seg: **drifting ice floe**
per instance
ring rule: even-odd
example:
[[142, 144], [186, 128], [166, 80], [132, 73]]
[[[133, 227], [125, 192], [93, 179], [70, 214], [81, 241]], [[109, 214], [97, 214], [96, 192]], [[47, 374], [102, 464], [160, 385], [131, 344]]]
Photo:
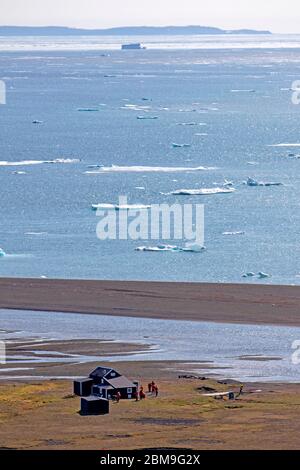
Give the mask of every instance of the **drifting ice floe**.
[[199, 125], [195, 122], [185, 122], [181, 123], [178, 123], [179, 126], [194, 126]]
[[186, 148], [191, 147], [191, 144], [184, 144], [186, 143], [180, 144], [176, 143], [172, 143], [173, 148]]
[[257, 90], [251, 89], [231, 89], [233, 90], [229, 90], [233, 93], [239, 93], [244, 92], [253, 93]]
[[165, 251], [172, 252], [190, 252], [199, 253], [205, 251], [205, 247], [202, 246], [195, 243], [189, 243], [191, 244], [186, 244], [186, 246], [184, 247], [180, 247], [176, 245], [169, 245], [145, 246], [138, 247], [134, 250], [136, 251], [140, 251], [157, 252]]
[[300, 155], [298, 154], [293, 153], [289, 153], [288, 156], [289, 158], [300, 159]]
[[92, 171], [86, 171], [85, 174], [97, 174], [106, 173], [113, 172], [111, 173], [128, 172], [171, 172], [169, 173], [176, 172], [185, 172], [196, 171], [215, 170], [217, 167], [202, 167], [204, 166], [198, 167], [166, 167], [144, 166], [117, 166], [113, 165], [110, 167], [102, 167], [98, 170]]
[[148, 111], [152, 108], [149, 106], [144, 106], [133, 104], [126, 104], [119, 109], [122, 109], [136, 111]]
[[46, 235], [49, 233], [47, 232], [25, 232], [25, 235], [32, 236], [41, 236]]
[[224, 232], [221, 234], [227, 236], [234, 235], [243, 235], [246, 233], [243, 231], [231, 231], [226, 232]]
[[261, 279], [270, 277], [270, 275], [266, 273], [262, 272], [259, 272], [258, 275], [259, 278]]
[[280, 144], [267, 145], [270, 147], [300, 147], [300, 143], [278, 143]]
[[78, 108], [77, 111], [80, 112], [97, 112], [100, 110], [97, 108]]
[[[257, 273], [257, 277], [260, 279], [262, 279], [270, 277], [270, 275], [266, 273], [262, 272], [258, 272], [260, 273]], [[254, 277], [256, 276], [256, 274], [252, 272], [248, 272], [242, 275], [243, 278]]]
[[278, 182], [259, 182], [255, 180], [252, 178], [248, 177], [247, 181], [246, 182], [247, 185], [252, 187], [263, 186], [279, 186], [283, 185], [282, 183]]
[[176, 195], [204, 195], [223, 194], [232, 193], [236, 191], [234, 188], [205, 188], [201, 189], [180, 189], [172, 192], [171, 194]]
[[106, 203], [100, 203], [98, 204], [93, 204], [92, 207], [93, 210], [118, 210], [140, 210], [147, 209], [151, 208], [151, 205], [131, 204], [118, 205]]
[[81, 161], [78, 159], [64, 159], [60, 158], [62, 159], [46, 160], [29, 160], [14, 162], [4, 161], [0, 161], [0, 166], [21, 166], [29, 165], [50, 164], [62, 164], [77, 163]]
[[32, 124], [41, 124], [44, 122], [39, 120], [38, 120], [34, 120], [33, 119]]
[[225, 179], [223, 185], [225, 187], [232, 187], [234, 183], [232, 182], [234, 181], [230, 181]]
[[137, 119], [140, 120], [154, 120], [158, 119], [158, 116], [137, 116]]
[[200, 123], [194, 122], [181, 122], [183, 123], [178, 123], [178, 125], [183, 126], [205, 126], [208, 124], [201, 122]]
[[0, 257], [4, 257], [5, 255], [5, 253], [1, 247], [0, 249]]

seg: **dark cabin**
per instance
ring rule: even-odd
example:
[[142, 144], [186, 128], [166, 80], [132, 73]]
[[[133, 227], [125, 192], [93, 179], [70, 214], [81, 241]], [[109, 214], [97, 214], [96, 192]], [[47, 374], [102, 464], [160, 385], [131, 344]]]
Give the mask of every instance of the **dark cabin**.
[[[91, 384], [90, 395], [103, 398], [110, 399], [119, 391], [122, 399], [131, 399], [135, 397], [138, 392], [138, 383], [131, 381], [124, 376], [123, 376], [115, 370], [109, 367], [98, 367], [89, 374], [89, 379], [84, 379], [88, 381], [90, 387]], [[74, 393], [80, 396], [83, 396], [77, 391], [81, 391], [82, 387], [80, 381], [74, 381]]]

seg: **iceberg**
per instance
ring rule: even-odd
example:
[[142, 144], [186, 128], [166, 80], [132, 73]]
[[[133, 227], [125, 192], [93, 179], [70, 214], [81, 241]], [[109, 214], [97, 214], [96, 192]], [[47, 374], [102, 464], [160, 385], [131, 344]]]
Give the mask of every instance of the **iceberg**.
[[77, 111], [80, 112], [97, 112], [100, 110], [97, 108], [78, 108]]
[[194, 122], [181, 122], [183, 123], [178, 123], [178, 125], [183, 126], [205, 126], [208, 124], [201, 122], [200, 123]]
[[267, 145], [270, 147], [300, 147], [300, 143], [280, 143], [278, 144]]
[[2, 248], [0, 248], [0, 258], [5, 256], [6, 254]]
[[217, 167], [202, 167], [204, 166], [196, 167], [166, 167], [144, 166], [121, 166], [113, 165], [109, 167], [102, 167], [98, 170], [90, 171], [86, 171], [85, 174], [97, 174], [113, 172], [111, 173], [127, 172], [143, 172], [141, 173], [150, 172], [187, 172], [198, 171], [215, 170]]
[[206, 249], [205, 247], [196, 243], [186, 243], [186, 246], [182, 248], [182, 251], [187, 252], [192, 252], [197, 253], [205, 251]]
[[247, 181], [246, 182], [247, 185], [252, 187], [263, 186], [279, 186], [284, 185], [280, 182], [259, 182], [256, 180], [252, 178], [248, 177]]
[[57, 158], [59, 159], [49, 160], [28, 160], [12, 162], [6, 161], [0, 161], [0, 166], [21, 166], [29, 165], [50, 164], [62, 164], [77, 163], [81, 161], [78, 159], [71, 159]]
[[48, 232], [25, 232], [25, 235], [32, 236], [39, 236], [48, 235]]
[[[258, 272], [257, 277], [260, 279], [262, 279], [270, 277], [270, 275], [266, 273], [262, 272]], [[244, 278], [252, 277], [256, 276], [256, 274], [252, 272], [248, 272], [244, 274], [241, 276]]]
[[270, 275], [266, 273], [262, 272], [259, 272], [258, 275], [259, 278], [262, 279], [270, 277]]
[[186, 246], [185, 247], [181, 247], [176, 245], [160, 244], [162, 245], [152, 246], [143, 246], [135, 248], [135, 251], [150, 252], [192, 252], [199, 253], [205, 251], [206, 248], [195, 243], [189, 243], [191, 244], [186, 244]]
[[231, 92], [232, 93], [241, 93], [245, 92], [248, 93], [246, 92], [251, 93], [255, 93], [256, 90], [254, 89], [234, 89], [230, 90]]
[[129, 110], [138, 111], [142, 111], [146, 112], [150, 110], [152, 108], [149, 106], [144, 106], [133, 104], [125, 104], [125, 105], [120, 108], [120, 109]]
[[213, 188], [193, 189], [180, 189], [172, 192], [171, 194], [174, 195], [204, 195], [223, 194], [232, 193], [236, 191], [234, 188], [222, 188], [216, 187], [218, 188]]
[[186, 148], [191, 147], [191, 144], [184, 144], [186, 143], [182, 144], [172, 143], [173, 148]]
[[141, 43], [131, 43], [129, 44], [123, 44], [121, 47], [122, 50], [141, 50], [146, 49], [146, 47], [141, 45]]
[[223, 185], [224, 187], [228, 187], [228, 186], [232, 187], [233, 185], [233, 181], [228, 181], [230, 180], [225, 179]]
[[140, 120], [154, 120], [158, 119], [158, 116], [137, 116], [137, 119]]
[[123, 210], [143, 210], [151, 208], [151, 206], [149, 205], [135, 204], [130, 204], [118, 205], [106, 203], [100, 203], [98, 204], [93, 204], [92, 206], [92, 210], [118, 210], [116, 211]]
[[226, 231], [228, 232], [223, 232], [222, 235], [227, 236], [239, 235], [243, 235], [246, 233], [243, 231]]

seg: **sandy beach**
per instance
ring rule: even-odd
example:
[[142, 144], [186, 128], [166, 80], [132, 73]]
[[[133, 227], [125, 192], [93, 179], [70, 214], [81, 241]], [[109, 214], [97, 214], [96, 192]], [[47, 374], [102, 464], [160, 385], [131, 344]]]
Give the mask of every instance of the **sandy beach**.
[[224, 284], [126, 281], [70, 280], [0, 278], [0, 308], [98, 314], [167, 319], [256, 324], [268, 324], [292, 326], [300, 326], [300, 286], [285, 286], [250, 284]]

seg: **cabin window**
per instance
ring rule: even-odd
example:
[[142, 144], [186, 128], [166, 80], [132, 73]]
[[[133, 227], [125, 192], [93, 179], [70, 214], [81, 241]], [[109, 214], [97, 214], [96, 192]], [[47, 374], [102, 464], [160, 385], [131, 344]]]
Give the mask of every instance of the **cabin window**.
[[111, 377], [115, 377], [116, 375], [116, 373], [115, 372], [111, 372]]
[[132, 394], [132, 388], [127, 388], [127, 394]]

